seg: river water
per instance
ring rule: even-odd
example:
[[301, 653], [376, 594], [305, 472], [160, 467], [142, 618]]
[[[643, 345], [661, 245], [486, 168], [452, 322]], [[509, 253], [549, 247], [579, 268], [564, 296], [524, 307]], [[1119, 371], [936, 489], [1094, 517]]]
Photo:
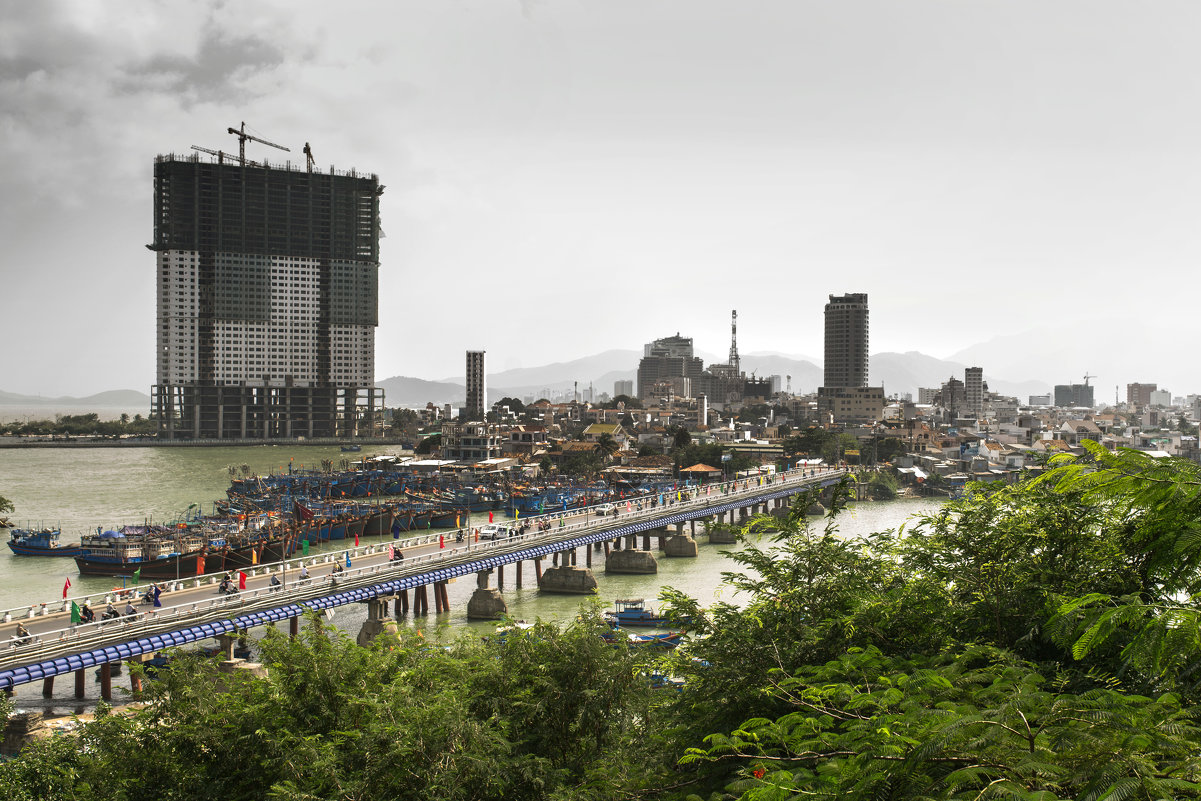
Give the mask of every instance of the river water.
[[[81, 532], [128, 523], [168, 520], [182, 515], [191, 504], [200, 504], [207, 512], [215, 499], [224, 498], [232, 472], [258, 474], [319, 466], [326, 459], [339, 466], [352, 457], [335, 447], [276, 445], [255, 447], [39, 448], [0, 450], [0, 495], [12, 501], [16, 511], [8, 517], [16, 524], [61, 526], [63, 543], [76, 542]], [[662, 587], [671, 586], [708, 603], [731, 599], [730, 590], [721, 586], [721, 573], [735, 566], [720, 553], [743, 546], [710, 546], [702, 536], [697, 559], [668, 559], [660, 555], [657, 576], [606, 576], [594, 560], [600, 591], [594, 602], [611, 609], [614, 599], [637, 597], [653, 602]], [[71, 579], [71, 596], [105, 592], [121, 580], [79, 576], [70, 558], [15, 557], [6, 547], [0, 557], [0, 609], [61, 600], [65, 579]], [[510, 614], [517, 619], [571, 620], [589, 600], [574, 596], [542, 595], [535, 589], [532, 566], [524, 565], [524, 589], [515, 589], [514, 567], [506, 566], [504, 595]], [[927, 499], [904, 499], [892, 502], [858, 504], [839, 522], [840, 531], [851, 536], [895, 528], [913, 515], [937, 509], [937, 502]], [[467, 623], [464, 610], [476, 583], [468, 576], [448, 585], [452, 611], [403, 624], [424, 627], [450, 626], [446, 633], [453, 636], [467, 625], [484, 633], [494, 628], [491, 623]], [[365, 618], [364, 607], [353, 605], [336, 610], [333, 622], [354, 637]], [[23, 707], [41, 699], [31, 684], [17, 692]], [[365, 449], [361, 456], [400, 452], [393, 448]], [[486, 521], [486, 513], [472, 521], [476, 525]]]

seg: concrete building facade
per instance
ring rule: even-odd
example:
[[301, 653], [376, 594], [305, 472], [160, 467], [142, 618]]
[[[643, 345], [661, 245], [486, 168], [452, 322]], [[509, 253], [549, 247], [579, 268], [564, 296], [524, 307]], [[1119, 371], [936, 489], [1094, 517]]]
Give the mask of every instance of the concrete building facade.
[[171, 156], [157, 156], [154, 167], [154, 240], [157, 298], [156, 333], [156, 383], [152, 388], [151, 416], [164, 439], [256, 439], [372, 436], [377, 432], [384, 400], [382, 389], [374, 387], [374, 336], [378, 321], [378, 199], [383, 190], [376, 175], [306, 172], [294, 169]]
[[465, 375], [466, 387], [466, 399], [463, 415], [465, 420], [485, 420], [488, 409], [486, 387], [486, 374], [485, 357], [486, 351], [467, 351]]
[[869, 321], [867, 293], [856, 293], [839, 296], [831, 295], [825, 307], [824, 332], [824, 365], [823, 386], [827, 388], [842, 387], [866, 387], [868, 383], [869, 355]]

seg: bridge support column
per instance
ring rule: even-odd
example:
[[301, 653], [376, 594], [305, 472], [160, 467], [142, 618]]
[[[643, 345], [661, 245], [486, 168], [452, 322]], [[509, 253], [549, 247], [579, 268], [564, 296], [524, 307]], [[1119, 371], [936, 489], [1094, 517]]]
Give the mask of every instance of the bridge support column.
[[408, 613], [409, 609], [408, 590], [400, 590], [396, 597], [394, 608], [395, 616], [398, 620], [403, 618]]
[[86, 694], [86, 670], [82, 668], [74, 671], [74, 697], [77, 699], [83, 699]]
[[569, 557], [568, 552], [564, 552], [559, 564], [544, 571], [539, 582], [539, 588], [541, 592], [561, 594], [594, 594], [598, 588], [598, 582], [590, 569], [578, 567], [571, 563], [574, 559], [574, 553]]
[[434, 599], [435, 610], [435, 614], [439, 614], [447, 610], [443, 610], [441, 588], [441, 582], [435, 582], [432, 587]]
[[543, 557], [538, 555], [534, 560], [534, 564], [536, 583], [540, 588], [542, 579], [543, 574], [541, 562]]
[[682, 526], [679, 526], [677, 532], [665, 543], [665, 553], [667, 557], [696, 557], [698, 554], [698, 547], [694, 538], [682, 531]]
[[715, 520], [706, 520], [706, 533], [708, 536], [710, 544], [733, 544], [737, 542], [733, 529], [722, 520], [725, 515], [721, 515]]
[[637, 550], [636, 535], [629, 535], [627, 542], [627, 547], [621, 550], [615, 550], [606, 558], [605, 573], [643, 575], [657, 573], [657, 561], [654, 555], [649, 549], [649, 541], [645, 550]]
[[[477, 587], [467, 605], [467, 620], [489, 620], [501, 618], [507, 611], [507, 605], [500, 591], [489, 587], [489, 575], [493, 570], [485, 570], [477, 572]], [[536, 560], [534, 565], [540, 564]]]
[[577, 550], [574, 548], [568, 552], [570, 562], [570, 566], [575, 567], [577, 564]]
[[112, 698], [112, 663], [107, 662], [100, 665], [100, 680], [101, 686], [100, 693], [103, 700], [111, 702]]
[[592, 565], [592, 555], [594, 548], [592, 547], [585, 547], [585, 559], [587, 568], [591, 569]]
[[366, 647], [378, 636], [386, 632], [393, 634], [397, 633], [397, 624], [389, 615], [389, 606], [392, 596], [382, 596], [365, 601], [368, 615], [355, 641], [361, 646]]
[[496, 566], [497, 580], [497, 589], [503, 592], [504, 588], [504, 564]]
[[42, 694], [44, 698], [52, 698], [53, 696], [54, 676], [48, 676], [43, 679], [43, 685]]
[[294, 616], [289, 619], [289, 635], [292, 639], [299, 635], [299, 627], [300, 619], [298, 616]]
[[450, 612], [450, 605], [447, 586], [449, 585], [447, 581], [440, 582], [440, 591], [443, 609], [444, 612]]
[[234, 658], [234, 652], [238, 639], [236, 635], [230, 634], [222, 634], [217, 637], [218, 643], [222, 656], [225, 661], [232, 661]]
[[132, 693], [139, 696], [143, 690], [143, 676], [132, 670], [130, 672], [130, 685]]
[[416, 616], [428, 614], [428, 602], [425, 584], [414, 588], [413, 611], [414, 616]]

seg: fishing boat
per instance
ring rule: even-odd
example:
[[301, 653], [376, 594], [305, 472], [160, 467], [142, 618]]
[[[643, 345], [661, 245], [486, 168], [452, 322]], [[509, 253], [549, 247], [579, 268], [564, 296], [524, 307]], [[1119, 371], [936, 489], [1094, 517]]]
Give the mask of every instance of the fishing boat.
[[672, 625], [672, 621], [661, 615], [656, 613], [654, 609], [646, 607], [644, 599], [615, 600], [615, 611], [605, 611], [604, 618], [609, 624], [615, 627], [637, 627], [660, 628]]
[[79, 543], [75, 543], [64, 545], [59, 542], [61, 531], [54, 529], [26, 529], [12, 528], [10, 532], [8, 546], [15, 555], [28, 556], [62, 556], [73, 557], [82, 554], [83, 550]]
[[614, 647], [644, 647], [673, 649], [679, 645], [684, 635], [684, 632], [675, 632], [642, 634], [620, 631], [615, 631], [599, 635], [605, 642]]
[[204, 537], [192, 532], [172, 531], [150, 526], [126, 526], [118, 530], [100, 531], [96, 534], [83, 537], [81, 543], [83, 553], [74, 557], [80, 575], [113, 576], [132, 576], [136, 573], [144, 580], [163, 580], [197, 576], [209, 571], [220, 571], [224, 564], [220, 553], [210, 553], [208, 543]]

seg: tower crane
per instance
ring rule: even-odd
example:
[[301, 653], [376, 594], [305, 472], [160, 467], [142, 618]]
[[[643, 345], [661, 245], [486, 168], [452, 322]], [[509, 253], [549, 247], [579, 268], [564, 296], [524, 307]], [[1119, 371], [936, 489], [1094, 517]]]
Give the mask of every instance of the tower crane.
[[239, 164], [245, 166], [246, 162], [245, 157], [245, 146], [247, 141], [252, 141], [276, 148], [286, 152], [290, 152], [290, 148], [254, 136], [245, 132], [245, 122], [242, 120], [240, 129], [229, 127], [227, 132], [238, 137], [239, 141]]
[[307, 166], [307, 171], [311, 173], [313, 168], [314, 162], [315, 161], [311, 150], [310, 144], [306, 142], [303, 149], [303, 152], [306, 158]]
[[1087, 371], [1084, 376], [1084, 380], [1085, 386], [1089, 386], [1088, 381], [1092, 378], [1098, 377], [1098, 376], [1087, 374]]
[[[216, 156], [219, 164], [223, 164], [226, 158], [233, 158], [232, 154], [226, 154], [222, 151], [217, 151], [195, 145], [191, 145], [191, 149], [211, 155]], [[245, 162], [251, 166], [259, 166], [256, 162]]]

